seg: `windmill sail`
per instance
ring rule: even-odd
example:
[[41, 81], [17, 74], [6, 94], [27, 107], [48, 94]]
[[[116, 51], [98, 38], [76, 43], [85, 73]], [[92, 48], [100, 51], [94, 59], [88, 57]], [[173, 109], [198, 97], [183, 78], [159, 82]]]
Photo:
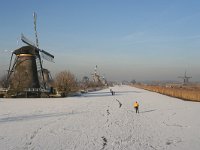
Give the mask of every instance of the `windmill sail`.
[[39, 47], [39, 43], [37, 33], [36, 22], [37, 18], [37, 14], [35, 12], [33, 13], [34, 19], [34, 27], [36, 40], [36, 45], [38, 49]]
[[48, 61], [53, 62], [54, 62], [54, 56], [47, 52], [43, 50], [40, 50], [39, 48], [40, 53], [41, 51], [42, 58], [43, 58]]
[[51, 54], [47, 52], [36, 47], [37, 46], [22, 34], [21, 35], [21, 40], [28, 45], [34, 48], [36, 48], [34, 49], [40, 52], [41, 52], [42, 58], [43, 58], [48, 61], [53, 62], [54, 62], [54, 56]]
[[21, 35], [21, 40], [28, 45], [36, 48], [35, 44], [29, 40], [22, 34]]

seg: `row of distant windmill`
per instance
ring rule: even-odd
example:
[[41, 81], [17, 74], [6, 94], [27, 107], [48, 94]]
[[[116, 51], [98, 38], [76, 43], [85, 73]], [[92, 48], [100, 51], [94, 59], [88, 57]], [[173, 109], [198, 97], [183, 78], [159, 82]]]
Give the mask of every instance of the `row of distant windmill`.
[[[7, 80], [9, 84], [8, 90], [9, 89], [19, 88], [18, 87], [16, 87], [22, 84], [20, 80], [23, 80], [22, 90], [25, 94], [26, 92], [27, 96], [31, 96], [40, 97], [41, 93], [48, 93], [49, 86], [48, 83], [50, 79], [50, 75], [48, 70], [44, 68], [43, 69], [42, 58], [48, 61], [53, 62], [54, 56], [51, 54], [39, 48], [38, 36], [37, 34], [36, 21], [37, 17], [35, 12], [34, 14], [34, 28], [35, 32], [36, 44], [35, 44], [29, 40], [22, 34], [21, 35], [21, 41], [28, 45], [24, 46], [23, 46], [13, 51], [10, 59], [10, 63], [8, 73]], [[18, 78], [22, 78], [19, 80]]]

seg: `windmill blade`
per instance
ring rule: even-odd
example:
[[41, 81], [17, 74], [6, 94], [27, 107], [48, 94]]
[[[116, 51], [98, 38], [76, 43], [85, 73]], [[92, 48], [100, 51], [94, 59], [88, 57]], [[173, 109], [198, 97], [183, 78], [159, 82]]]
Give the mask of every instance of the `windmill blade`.
[[29, 40], [28, 41], [28, 37], [27, 39], [22, 33], [21, 35], [21, 40], [28, 45], [33, 47], [36, 48], [37, 48], [34, 43]]
[[27, 39], [22, 33], [21, 36], [21, 40], [28, 45], [35, 48], [36, 49], [41, 52], [42, 58], [43, 58], [48, 61], [53, 62], [54, 62], [54, 56], [47, 52], [38, 48], [37, 48], [35, 44], [29, 40], [28, 41], [28, 37]]
[[53, 62], [54, 62], [54, 56], [51, 54], [43, 50], [40, 50], [39, 48], [40, 53], [41, 51], [42, 58], [43, 58], [48, 61]]
[[34, 19], [34, 27], [36, 40], [36, 45], [39, 49], [39, 44], [37, 32], [36, 22], [37, 20], [37, 15], [34, 11], [33, 15]]

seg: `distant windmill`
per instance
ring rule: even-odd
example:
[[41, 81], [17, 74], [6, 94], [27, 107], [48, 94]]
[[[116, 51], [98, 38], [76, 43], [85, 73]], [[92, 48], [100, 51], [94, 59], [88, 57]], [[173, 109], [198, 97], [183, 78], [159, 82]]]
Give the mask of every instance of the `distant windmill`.
[[102, 83], [105, 85], [107, 85], [107, 81], [105, 77], [105, 75], [101, 76]]
[[97, 64], [94, 69], [94, 73], [92, 75], [91, 73], [93, 80], [93, 82], [98, 83], [100, 83], [106, 85], [107, 84], [107, 80], [105, 79], [105, 75], [103, 75], [103, 76], [98, 74], [97, 71]]
[[94, 69], [94, 73], [92, 75], [94, 83], [95, 82], [101, 82], [100, 77], [97, 73], [97, 64]]
[[180, 76], [177, 78], [182, 78], [183, 80], [183, 84], [186, 85], [189, 83], [189, 79], [193, 77], [188, 77], [186, 74], [186, 70], [184, 76]]
[[[23, 79], [23, 88], [36, 89], [42, 89], [46, 90], [46, 82], [45, 84], [43, 69], [41, 57], [48, 61], [53, 62], [54, 56], [47, 52], [39, 48], [36, 26], [36, 15], [34, 12], [34, 25], [36, 40], [36, 44], [35, 44], [29, 40], [22, 34], [21, 35], [21, 41], [28, 45], [26, 46], [24, 46], [13, 51], [11, 56], [9, 69], [7, 78], [9, 81], [12, 76], [14, 81], [16, 79], [15, 76], [19, 76], [18, 77], [21, 75]], [[38, 74], [39, 70], [41, 72], [43, 81], [40, 84]], [[15, 55], [14, 63], [13, 61], [13, 55]]]

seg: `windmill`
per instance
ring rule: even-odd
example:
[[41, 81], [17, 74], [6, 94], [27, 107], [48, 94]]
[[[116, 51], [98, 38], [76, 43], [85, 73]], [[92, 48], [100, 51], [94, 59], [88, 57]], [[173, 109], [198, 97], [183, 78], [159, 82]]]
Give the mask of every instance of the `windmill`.
[[94, 73], [92, 75], [91, 73], [93, 80], [93, 82], [98, 83], [100, 83], [106, 85], [107, 83], [106, 78], [105, 80], [105, 75], [103, 75], [103, 76], [98, 74], [97, 71], [97, 64], [94, 69]]
[[105, 77], [105, 75], [101, 76], [102, 80], [101, 78], [103, 84], [106, 85], [107, 85], [107, 81]]
[[[39, 48], [39, 44], [38, 39], [36, 25], [36, 19], [37, 17], [35, 12], [34, 14], [34, 25], [36, 41], [36, 44], [35, 44], [29, 40], [22, 34], [21, 35], [21, 41], [26, 44], [28, 45], [24, 46], [23, 46], [13, 51], [11, 56], [10, 61], [9, 69], [7, 79], [11, 82], [10, 87], [11, 88], [19, 88], [23, 91], [27, 91], [27, 89], [32, 92], [37, 91], [43, 91], [47, 90], [47, 86], [46, 86], [42, 63], [42, 58], [48, 61], [53, 62], [54, 56], [46, 51]], [[42, 77], [42, 81], [40, 83], [38, 73], [40, 72]], [[13, 59], [14, 54], [15, 55], [15, 59], [13, 61]]]
[[93, 81], [97, 83], [101, 82], [100, 77], [97, 73], [97, 64], [94, 69], [94, 73], [92, 75]]
[[177, 78], [182, 78], [183, 80], [183, 84], [186, 85], [189, 83], [189, 79], [193, 77], [188, 77], [186, 74], [186, 70], [184, 76], [180, 76]]

